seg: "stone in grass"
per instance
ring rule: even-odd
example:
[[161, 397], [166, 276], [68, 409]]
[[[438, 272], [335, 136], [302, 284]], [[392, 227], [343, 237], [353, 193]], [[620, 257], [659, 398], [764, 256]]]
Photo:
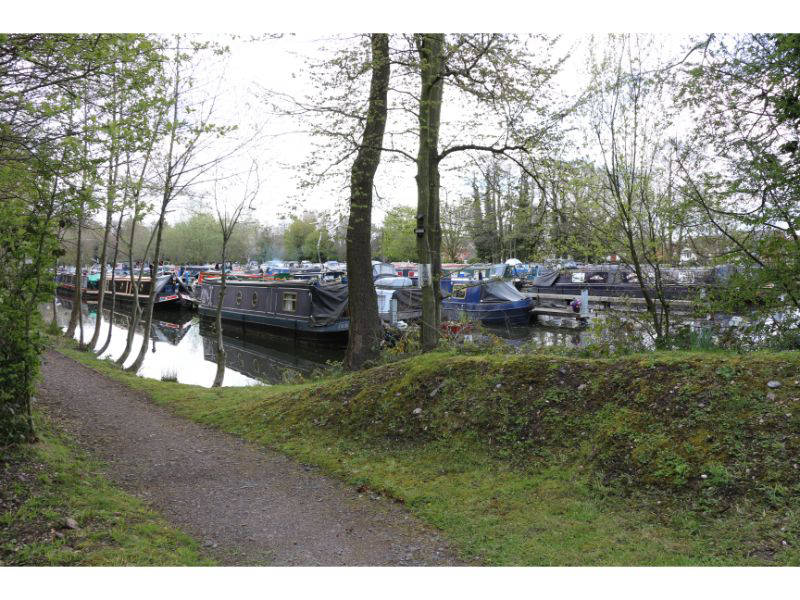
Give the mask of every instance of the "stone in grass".
[[767, 387], [771, 389], [775, 389], [781, 386], [781, 382], [776, 380], [772, 380], [767, 383]]
[[422, 413], [422, 409], [418, 407], [412, 411], [414, 415], [419, 415]]
[[70, 529], [75, 529], [73, 530], [79, 529], [79, 526], [76, 520], [72, 518], [69, 517], [65, 519], [65, 526]]

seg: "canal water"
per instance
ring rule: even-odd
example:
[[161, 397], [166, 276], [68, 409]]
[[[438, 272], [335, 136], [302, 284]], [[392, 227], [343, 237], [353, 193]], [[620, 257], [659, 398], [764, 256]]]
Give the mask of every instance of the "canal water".
[[[283, 383], [294, 374], [311, 375], [315, 370], [324, 369], [332, 361], [341, 361], [344, 357], [344, 349], [298, 343], [284, 337], [244, 329], [241, 325], [225, 324], [222, 338], [226, 349], [226, 370], [223, 386], [241, 386]], [[216, 341], [213, 322], [198, 317], [196, 313], [179, 309], [158, 309], [154, 312], [149, 347], [138, 375], [154, 379], [177, 378], [177, 382], [210, 387], [216, 374]], [[512, 345], [531, 343], [540, 346], [578, 346], [588, 342], [587, 331], [576, 328], [530, 327], [491, 327], [484, 330], [505, 339]], [[124, 351], [130, 312], [124, 308], [115, 311], [111, 342], [100, 358], [117, 359]], [[84, 341], [90, 340], [94, 332], [97, 304], [82, 304]], [[58, 325], [65, 331], [69, 321], [72, 305], [71, 300], [59, 296], [56, 300], [56, 316]], [[140, 322], [135, 334], [131, 353], [124, 366], [132, 365], [141, 346], [143, 326]], [[100, 347], [107, 337], [110, 310], [104, 307]], [[52, 302], [42, 307], [44, 318], [49, 322], [52, 318]], [[76, 330], [75, 339], [80, 339], [80, 332]]]
[[[210, 387], [216, 374], [216, 339], [212, 322], [199, 318], [196, 313], [178, 309], [154, 311], [149, 347], [139, 374], [145, 377], [156, 379], [176, 377], [178, 382]], [[326, 366], [328, 361], [341, 361], [345, 350], [303, 346], [283, 337], [252, 333], [239, 327], [225, 325], [222, 338], [226, 349], [226, 369], [223, 386], [240, 386], [282, 383], [295, 372], [306, 375]], [[115, 312], [111, 342], [107, 350], [99, 358], [117, 359], [124, 351], [130, 312]], [[90, 340], [94, 332], [97, 304], [82, 304], [84, 341]], [[58, 325], [65, 331], [69, 322], [72, 304], [68, 299], [57, 298], [55, 311]], [[135, 333], [131, 354], [124, 366], [134, 363], [143, 339], [143, 323]], [[110, 309], [103, 309], [103, 321], [99, 346], [103, 345], [107, 336]], [[46, 320], [52, 319], [52, 302], [41, 309]], [[80, 334], [76, 329], [75, 338], [79, 340]]]
[[[284, 383], [297, 374], [308, 375], [344, 358], [344, 349], [327, 347], [318, 343], [299, 343], [285, 337], [245, 329], [239, 324], [224, 324], [223, 339], [226, 350], [226, 370], [223, 386], [241, 386]], [[198, 317], [196, 313], [180, 309], [157, 309], [154, 313], [148, 350], [139, 375], [155, 379], [176, 379], [181, 383], [210, 387], [216, 374], [216, 341], [213, 322]], [[579, 327], [576, 319], [556, 318], [545, 321], [546, 325], [486, 327], [481, 330], [505, 339], [512, 346], [529, 345], [537, 347], [581, 347], [591, 342], [592, 330]], [[110, 345], [100, 358], [117, 359], [124, 350], [130, 314], [124, 307], [115, 312]], [[82, 304], [84, 341], [88, 341], [94, 333], [97, 304]], [[57, 297], [55, 310], [58, 324], [64, 331], [69, 321], [72, 303], [68, 298]], [[133, 363], [141, 345], [143, 326], [140, 322], [135, 334], [131, 353], [125, 366]], [[110, 310], [104, 307], [100, 346], [104, 343], [107, 335]], [[46, 321], [52, 320], [52, 302], [41, 308]], [[74, 338], [79, 339], [80, 334], [77, 330]], [[592, 318], [604, 318], [600, 313]]]

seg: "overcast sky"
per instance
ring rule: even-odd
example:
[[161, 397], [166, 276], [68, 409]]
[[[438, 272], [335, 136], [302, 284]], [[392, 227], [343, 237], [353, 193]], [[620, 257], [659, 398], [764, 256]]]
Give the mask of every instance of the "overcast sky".
[[[255, 216], [264, 223], [277, 223], [279, 217], [291, 212], [345, 209], [347, 179], [336, 179], [314, 188], [299, 188], [303, 173], [298, 167], [309, 158], [314, 140], [305, 130], [305, 125], [290, 117], [273, 114], [265, 97], [265, 89], [300, 98], [315, 95], [307, 69], [306, 58], [319, 60], [331, 55], [321, 48], [344, 43], [339, 35], [303, 33], [272, 39], [254, 41], [248, 35], [232, 40], [225, 36], [212, 36], [230, 46], [231, 51], [224, 61], [209, 67], [205, 74], [213, 80], [224, 70], [224, 79], [216, 107], [216, 117], [221, 123], [236, 123], [244, 136], [255, 127], [261, 128], [259, 142], [225, 163], [225, 170], [245, 171], [252, 156], [259, 160], [261, 185]], [[415, 164], [385, 152], [376, 178], [375, 221], [380, 222], [388, 208], [399, 205], [416, 206]], [[567, 34], [558, 45], [556, 53], [560, 56], [572, 50], [574, 54], [558, 77], [558, 86], [564, 94], [576, 93], [585, 82], [583, 71], [586, 35]], [[468, 194], [471, 169], [463, 164], [466, 157], [454, 155], [442, 166], [442, 197]], [[447, 125], [448, 121], [458, 121], [462, 114], [448, 102], [446, 97], [441, 140], [454, 139], [471, 142], [470, 136]], [[185, 214], [177, 210], [176, 217], [181, 218]], [[389, 129], [395, 116], [390, 114]]]
[[[308, 157], [312, 141], [292, 120], [270, 115], [260, 90], [269, 89], [296, 96], [314, 92], [304, 71], [305, 57], [320, 58], [320, 45], [336, 32], [381, 30], [398, 31], [541, 31], [565, 35], [560, 50], [573, 49], [574, 57], [566, 64], [557, 84], [567, 93], [575, 93], [584, 83], [585, 45], [589, 32], [624, 31], [672, 32], [737, 31], [796, 29], [800, 26], [796, 4], [762, 1], [754, 12], [752, 2], [692, 2], [681, 0], [665, 3], [575, 1], [563, 3], [470, 2], [437, 2], [406, 0], [402, 3], [306, 1], [293, 3], [228, 1], [224, 2], [170, 2], [142, 0], [124, 8], [104, 1], [66, 3], [47, 0], [28, 6], [16, 4], [3, 10], [6, 31], [193, 31], [239, 33], [241, 38], [230, 43], [218, 113], [222, 122], [239, 124], [243, 133], [255, 126], [263, 127], [262, 141], [248, 152], [259, 160], [262, 183], [256, 213], [260, 221], [274, 224], [290, 205], [317, 211], [337, 208], [336, 200], [347, 196], [334, 189], [298, 190], [297, 166]], [[376, 220], [380, 221], [387, 208], [398, 204], [415, 205], [414, 166], [397, 162], [381, 166], [376, 184], [381, 197], [376, 203]], [[443, 173], [442, 184], [448, 195], [465, 192], [465, 171]], [[274, 40], [249, 42], [252, 33], [300, 32]], [[244, 171], [250, 159], [244, 156], [228, 167]], [[677, 47], [684, 35], [673, 35], [672, 47]]]
[[[247, 36], [232, 41], [223, 38], [232, 49], [225, 63], [225, 79], [219, 104], [219, 117], [226, 122], [237, 123], [245, 132], [256, 126], [263, 126], [262, 139], [257, 148], [243, 154], [257, 156], [261, 166], [262, 186], [256, 214], [261, 221], [275, 223], [278, 215], [285, 215], [289, 211], [342, 209], [347, 197], [347, 180], [336, 180], [313, 189], [298, 187], [300, 176], [299, 165], [308, 159], [314, 141], [303, 129], [303, 125], [289, 117], [271, 114], [263, 90], [272, 90], [299, 98], [307, 95], [314, 96], [314, 89], [306, 69], [306, 57], [319, 60], [331, 54], [320, 49], [336, 44], [336, 39], [328, 34], [297, 34], [269, 40], [253, 41]], [[415, 166], [407, 160], [392, 160], [392, 155], [385, 152], [376, 179], [375, 220], [379, 222], [389, 207], [400, 205], [416, 206]], [[555, 98], [576, 96], [587, 84], [586, 64], [590, 34], [565, 33], [553, 51], [556, 56], [571, 55], [555, 80]], [[469, 179], [474, 170], [465, 162], [466, 156], [452, 155], [442, 166], [442, 198], [463, 196], [469, 193]], [[446, 95], [443, 116], [442, 145], [448, 140], [471, 141], [470, 135], [448, 125], [448, 121], [457, 123], [462, 116]], [[661, 36], [665, 44], [665, 52], [677, 53], [686, 41], [686, 35]], [[243, 156], [230, 162], [228, 168], [246, 169], [247, 158]], [[606, 36], [596, 35], [601, 46]], [[395, 116], [390, 114], [389, 130]]]

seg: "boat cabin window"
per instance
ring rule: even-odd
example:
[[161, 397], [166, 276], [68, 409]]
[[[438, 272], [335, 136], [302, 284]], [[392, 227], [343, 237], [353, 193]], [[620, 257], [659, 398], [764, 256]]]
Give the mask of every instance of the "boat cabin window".
[[237, 291], [236, 298], [235, 296], [235, 301], [237, 306], [241, 304], [242, 299], [242, 295], [243, 296], [241, 291]]
[[283, 311], [288, 312], [296, 312], [297, 304], [297, 293], [293, 292], [283, 292]]
[[257, 306], [258, 302], [258, 294], [257, 292], [253, 292], [252, 301], [252, 306], [255, 307]]
[[571, 282], [574, 283], [584, 283], [586, 278], [586, 273], [584, 272], [576, 272], [571, 274]]
[[453, 298], [464, 299], [466, 296], [467, 285], [454, 285], [452, 295]]

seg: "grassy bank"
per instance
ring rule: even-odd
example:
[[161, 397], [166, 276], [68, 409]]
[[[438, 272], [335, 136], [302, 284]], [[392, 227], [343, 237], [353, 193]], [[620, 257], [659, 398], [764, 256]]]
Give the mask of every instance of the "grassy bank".
[[210, 565], [214, 562], [202, 556], [196, 543], [186, 535], [172, 528], [159, 516], [138, 500], [115, 487], [100, 473], [101, 465], [92, 459], [42, 414], [36, 415], [36, 426], [40, 441], [36, 444], [5, 451], [0, 466], [0, 565], [103, 565], [110, 566], [133, 565]]
[[[387, 494], [405, 503], [412, 512], [443, 530], [467, 558], [490, 564], [628, 565], [641, 564], [800, 564], [800, 383], [800, 357], [797, 353], [737, 355], [673, 353], [632, 356], [613, 360], [580, 359], [543, 355], [524, 356], [431, 354], [345, 376], [292, 386], [210, 389], [138, 378], [71, 348], [61, 348], [64, 353], [120, 381], [147, 392], [156, 401], [179, 414], [279, 450], [350, 481]], [[770, 380], [780, 381], [780, 388], [767, 388]]]

